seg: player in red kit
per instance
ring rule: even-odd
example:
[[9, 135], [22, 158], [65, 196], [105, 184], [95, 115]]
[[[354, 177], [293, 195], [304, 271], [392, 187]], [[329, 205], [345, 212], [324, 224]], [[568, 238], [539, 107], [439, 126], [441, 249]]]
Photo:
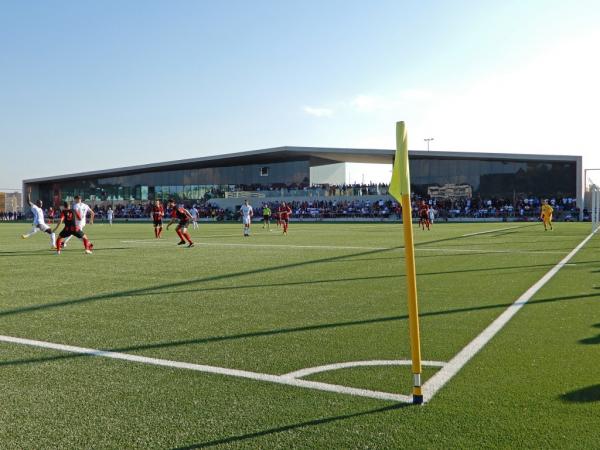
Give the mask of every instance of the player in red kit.
[[289, 224], [289, 219], [292, 212], [291, 208], [284, 202], [282, 202], [278, 209], [278, 213], [279, 219], [280, 220], [283, 227], [283, 234], [287, 236], [287, 232]]
[[429, 231], [430, 229], [429, 208], [426, 202], [424, 200], [420, 203], [418, 211], [419, 219], [419, 225], [423, 228], [421, 229], [425, 230], [425, 226]]
[[175, 221], [175, 220], [179, 220], [176, 230], [177, 233], [180, 238], [180, 242], [176, 245], [184, 245], [188, 241], [188, 247], [193, 247], [194, 244], [187, 230], [189, 222], [192, 217], [190, 213], [182, 206], [177, 206], [174, 200], [169, 200], [169, 206], [171, 209], [171, 220], [167, 226], [167, 230]]
[[54, 209], [51, 205], [48, 210], [48, 218], [47, 222], [48, 224], [52, 224], [53, 223], [54, 213]]
[[160, 201], [156, 200], [154, 205], [152, 209], [152, 215], [154, 230], [155, 238], [159, 239], [162, 234], [163, 224], [164, 210], [162, 205]]
[[54, 231], [62, 224], [64, 224], [64, 228], [60, 233], [56, 242], [57, 254], [61, 254], [63, 240], [69, 236], [73, 235], [83, 240], [84, 247], [87, 254], [91, 254], [92, 252], [93, 245], [77, 224], [77, 221], [81, 220], [81, 216], [79, 212], [72, 209], [71, 208], [68, 202], [64, 202], [62, 212], [61, 210], [60, 219], [55, 228]]

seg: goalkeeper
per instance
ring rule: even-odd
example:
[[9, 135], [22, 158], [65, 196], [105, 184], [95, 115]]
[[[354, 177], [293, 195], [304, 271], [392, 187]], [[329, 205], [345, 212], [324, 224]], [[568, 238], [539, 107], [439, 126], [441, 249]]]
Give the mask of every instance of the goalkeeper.
[[547, 200], [544, 200], [543, 204], [541, 208], [541, 213], [540, 218], [542, 219], [544, 226], [545, 231], [547, 231], [549, 226], [549, 230], [553, 230], [552, 223], [553, 208], [549, 205]]

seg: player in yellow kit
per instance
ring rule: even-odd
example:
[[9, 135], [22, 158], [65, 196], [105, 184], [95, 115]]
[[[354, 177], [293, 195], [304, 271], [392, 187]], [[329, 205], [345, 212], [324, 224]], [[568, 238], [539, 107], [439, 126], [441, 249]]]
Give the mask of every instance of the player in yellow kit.
[[551, 231], [553, 229], [552, 224], [552, 218], [553, 210], [552, 206], [549, 205], [547, 200], [544, 200], [543, 204], [541, 208], [541, 213], [540, 217], [543, 221], [545, 231], [547, 231], [548, 227], [549, 227]]

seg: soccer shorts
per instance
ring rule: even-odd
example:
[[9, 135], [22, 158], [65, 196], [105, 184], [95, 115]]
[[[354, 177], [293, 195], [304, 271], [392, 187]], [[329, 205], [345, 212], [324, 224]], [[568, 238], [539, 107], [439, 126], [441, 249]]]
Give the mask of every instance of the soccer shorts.
[[83, 239], [84, 234], [83, 231], [79, 230], [71, 231], [73, 230], [68, 230], [65, 228], [60, 232], [59, 237], [64, 239], [72, 235], [75, 236], [80, 239]]
[[251, 219], [248, 215], [248, 217], [243, 217], [243, 224], [246, 225], [250, 225], [251, 221]]
[[189, 223], [189, 221], [183, 221], [185, 222], [181, 222], [177, 225], [177, 229], [186, 229], [188, 227]]
[[157, 219], [159, 220], [154, 219], [153, 221], [154, 227], [162, 227], [163, 223], [162, 219]]
[[34, 228], [36, 228], [43, 232], [45, 232], [51, 228], [51, 227], [44, 223], [42, 223], [34, 226]]

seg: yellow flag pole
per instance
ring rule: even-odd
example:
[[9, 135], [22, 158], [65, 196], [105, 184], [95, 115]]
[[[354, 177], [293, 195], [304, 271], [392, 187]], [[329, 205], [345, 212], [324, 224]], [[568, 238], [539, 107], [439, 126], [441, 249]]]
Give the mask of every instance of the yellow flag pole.
[[412, 213], [410, 195], [410, 180], [406, 129], [404, 122], [397, 122], [396, 127], [396, 136], [397, 146], [389, 192], [401, 203], [402, 211], [406, 269], [406, 278], [408, 282], [408, 300], [409, 326], [413, 379], [413, 404], [423, 404], [423, 398], [421, 380], [422, 368], [421, 359], [417, 293], [416, 274], [412, 220]]

